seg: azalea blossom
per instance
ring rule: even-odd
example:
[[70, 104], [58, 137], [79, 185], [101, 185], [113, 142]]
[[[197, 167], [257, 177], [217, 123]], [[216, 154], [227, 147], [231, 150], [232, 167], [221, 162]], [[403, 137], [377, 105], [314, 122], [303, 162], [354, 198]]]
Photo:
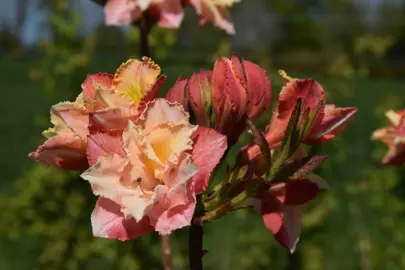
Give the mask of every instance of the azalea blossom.
[[399, 166], [405, 163], [405, 111], [404, 109], [395, 111], [390, 110], [385, 113], [386, 117], [389, 119], [390, 125], [389, 127], [379, 129], [373, 132], [372, 136], [372, 140], [377, 140], [382, 142], [388, 146], [388, 152], [382, 160], [382, 164], [387, 165]]
[[228, 144], [233, 145], [237, 140], [246, 127], [246, 118], [253, 120], [259, 118], [262, 114], [270, 105], [270, 101], [272, 92], [271, 83], [265, 71], [255, 64], [249, 61], [244, 60], [240, 61], [234, 54], [231, 58], [219, 58], [215, 63], [213, 71], [206, 71], [202, 70], [198, 73], [194, 73], [188, 80], [184, 79], [180, 79], [168, 92], [167, 97], [169, 100], [178, 101], [184, 103], [184, 99], [188, 100], [189, 109], [192, 110], [198, 124], [205, 126], [214, 125], [211, 122], [211, 110], [215, 119], [215, 129], [220, 132], [228, 136]]
[[234, 34], [235, 32], [234, 27], [230, 19], [228, 8], [241, 0], [108, 0], [105, 6], [105, 17], [107, 25], [127, 25], [137, 21], [141, 18], [143, 13], [146, 13], [157, 20], [159, 26], [166, 28], [178, 28], [183, 20], [184, 14], [184, 6], [188, 5], [192, 5], [200, 18], [200, 23], [212, 22], [217, 27], [224, 30], [229, 34]]
[[[218, 58], [212, 71], [202, 70], [188, 78], [180, 77], [169, 90], [165, 98], [156, 98], [167, 77], [160, 75], [160, 67], [146, 56], [141, 61], [133, 59], [121, 65], [115, 74], [100, 73], [89, 75], [82, 85], [82, 91], [74, 102], [61, 102], [51, 108], [51, 121], [54, 126], [43, 133], [48, 140], [29, 156], [47, 166], [54, 164], [68, 170], [85, 170], [80, 176], [88, 182], [98, 199], [91, 217], [93, 236], [126, 241], [155, 231], [164, 236], [192, 224], [191, 231], [228, 213], [246, 207], [239, 204], [250, 197], [262, 217], [265, 226], [282, 246], [294, 251], [300, 236], [302, 208], [322, 190], [327, 188], [327, 184], [313, 172], [327, 157], [320, 155], [308, 157], [302, 144], [310, 145], [329, 141], [342, 132], [357, 112], [357, 107], [339, 108], [332, 104], [326, 104], [325, 92], [320, 84], [312, 79], [294, 79], [281, 72], [285, 84], [281, 91], [269, 125], [264, 134], [253, 124], [270, 106], [272, 91], [271, 82], [266, 72], [257, 65], [234, 56], [227, 58]], [[232, 0], [146, 1], [126, 1], [110, 0], [106, 6], [106, 12], [113, 12], [117, 23], [134, 21], [146, 11], [171, 25], [182, 11], [182, 4], [191, 4], [202, 15], [218, 24], [220, 10], [237, 1]], [[390, 147], [383, 164], [399, 164], [405, 162], [405, 110], [386, 113], [392, 125], [374, 132], [373, 139], [382, 141]], [[245, 146], [240, 150], [234, 167], [227, 170], [227, 177], [208, 190], [209, 181], [215, 178], [214, 170], [223, 164], [228, 147], [234, 146], [247, 127], [254, 143]], [[197, 198], [202, 211], [195, 212]]]
[[[162, 76], [158, 78], [161, 68], [148, 58], [144, 56], [143, 61], [132, 59], [121, 65], [115, 74], [100, 73], [89, 75], [82, 85], [82, 92], [74, 102], [64, 102], [54, 105], [51, 109], [51, 121], [54, 127], [42, 132], [48, 140], [29, 156], [47, 166], [54, 164], [67, 170], [80, 170], [88, 167], [86, 152], [87, 138], [92, 129], [104, 128], [115, 129], [123, 122], [127, 124], [127, 118], [135, 118], [143, 109], [145, 104], [156, 97], [166, 77]], [[107, 114], [110, 118], [105, 117]]]
[[[354, 107], [339, 108], [332, 104], [326, 104], [326, 100], [325, 93], [322, 86], [315, 79], [292, 79], [284, 74], [285, 84], [280, 93], [277, 106], [273, 111], [272, 119], [268, 127], [264, 133], [267, 142], [271, 148], [275, 148], [279, 147], [284, 136], [287, 126], [295, 105], [299, 98], [303, 101], [311, 114], [320, 103], [321, 106], [314, 120], [310, 129], [303, 142], [308, 145], [329, 141], [342, 132], [353, 119], [358, 109]], [[240, 162], [245, 163], [258, 158], [261, 152], [258, 145], [248, 145], [243, 148], [240, 154]]]
[[157, 19], [159, 26], [167, 28], [178, 28], [183, 20], [184, 14], [183, 8], [181, 0], [108, 0], [105, 6], [105, 17], [107, 25], [127, 25], [139, 20], [144, 12], [147, 12]]
[[174, 230], [190, 225], [196, 202], [195, 194], [200, 194], [207, 188], [209, 175], [218, 163], [227, 147], [225, 136], [211, 129], [196, 126], [189, 124], [189, 116], [180, 104], [168, 102], [164, 99], [157, 99], [147, 104], [142, 114], [135, 120], [129, 120], [126, 128], [120, 136], [116, 136], [114, 131], [100, 132], [90, 135], [90, 139], [93, 143], [88, 149], [88, 156], [92, 166], [81, 177], [90, 182], [94, 193], [100, 197], [92, 216], [93, 232], [95, 236], [127, 240], [155, 230], [164, 235], [170, 233]]
[[325, 93], [322, 86], [315, 79], [294, 79], [284, 76], [286, 83], [280, 93], [277, 107], [272, 118], [271, 122], [265, 133], [265, 136], [271, 146], [280, 143], [284, 134], [294, 107], [298, 99], [301, 97], [312, 113], [321, 101], [323, 104], [309, 132], [303, 142], [309, 144], [324, 142], [330, 140], [343, 131], [347, 124], [351, 122], [358, 109], [354, 107], [338, 108], [332, 104], [326, 104], [326, 100]]

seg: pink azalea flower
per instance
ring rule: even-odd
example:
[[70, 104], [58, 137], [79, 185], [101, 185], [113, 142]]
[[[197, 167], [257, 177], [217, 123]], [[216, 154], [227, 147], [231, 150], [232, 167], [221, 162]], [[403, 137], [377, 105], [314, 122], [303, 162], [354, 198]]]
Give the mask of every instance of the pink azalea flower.
[[379, 129], [373, 132], [372, 140], [377, 140], [382, 142], [388, 146], [388, 151], [384, 158], [381, 161], [383, 165], [390, 165], [397, 166], [401, 165], [405, 163], [405, 110], [393, 111], [391, 110], [386, 112], [385, 116], [386, 115], [390, 122], [390, 126], [388, 127]]
[[183, 20], [184, 14], [183, 8], [181, 0], [108, 0], [105, 6], [105, 16], [107, 25], [127, 25], [139, 20], [143, 12], [147, 12], [149, 13], [158, 20], [158, 24], [162, 27], [169, 28], [178, 28]]
[[200, 23], [213, 22], [215, 26], [226, 31], [227, 33], [231, 34], [235, 33], [234, 27], [230, 19], [228, 8], [241, 0], [156, 0], [108, 0], [105, 6], [105, 16], [107, 25], [127, 25], [137, 21], [141, 18], [142, 13], [146, 13], [156, 19], [159, 25], [160, 26], [166, 28], [178, 28], [183, 20], [184, 14], [183, 5], [191, 4], [194, 8], [200, 17]]
[[[271, 148], [278, 148], [283, 138], [291, 115], [295, 105], [299, 98], [303, 99], [311, 114], [320, 102], [326, 103], [325, 93], [321, 85], [313, 79], [293, 79], [285, 77], [286, 83], [280, 93], [277, 108], [273, 110], [273, 115], [270, 124], [264, 134], [266, 140]], [[303, 142], [310, 145], [312, 144], [321, 143], [331, 140], [341, 133], [353, 119], [358, 110], [356, 107], [339, 108], [332, 104], [327, 104], [322, 106], [317, 116], [313, 122], [312, 126]], [[255, 145], [247, 145], [242, 150], [238, 161], [242, 164], [248, 163], [253, 160], [258, 159], [261, 152], [259, 146]]]
[[226, 137], [212, 129], [194, 126], [189, 123], [189, 116], [180, 104], [168, 102], [164, 99], [156, 99], [148, 104], [142, 114], [134, 121], [127, 121], [127, 126], [121, 136], [119, 131], [104, 130], [90, 135], [88, 150], [89, 161], [92, 166], [82, 174], [82, 178], [90, 182], [94, 193], [100, 197], [92, 216], [93, 232], [95, 236], [125, 240], [131, 239], [154, 230], [164, 235], [170, 233], [174, 230], [190, 225], [196, 202], [195, 195], [201, 193], [207, 188], [209, 176], [221, 158], [226, 148]]
[[[143, 58], [143, 61], [135, 60], [130, 60], [122, 65], [114, 75], [103, 73], [89, 75], [86, 80], [82, 85], [82, 92], [77, 98], [75, 102], [64, 102], [54, 105], [51, 110], [51, 121], [54, 127], [47, 130], [43, 134], [48, 140], [34, 152], [28, 155], [46, 166], [54, 164], [65, 169], [72, 170], [77, 170], [87, 168], [88, 166], [86, 154], [87, 136], [89, 135], [89, 124], [91, 121], [90, 131], [96, 129], [100, 126], [112, 128], [120, 122], [113, 119], [103, 119], [104, 123], [100, 123], [102, 118], [98, 115], [112, 114], [108, 113], [112, 111], [117, 115], [137, 118], [137, 114], [142, 111], [146, 103], [155, 98], [165, 79], [163, 76], [157, 79], [160, 73], [160, 68], [148, 58]], [[120, 119], [126, 123], [128, 122]]]
[[[311, 112], [315, 109], [319, 102], [326, 103], [325, 93], [321, 85], [313, 79], [291, 79], [285, 85], [280, 93], [277, 108], [274, 112], [270, 125], [264, 134], [270, 145], [275, 145], [280, 143], [284, 135], [291, 114], [298, 99], [302, 98]], [[307, 144], [311, 144], [329, 141], [345, 129], [345, 128], [352, 120], [358, 109], [354, 107], [342, 108], [338, 108], [332, 104], [326, 104], [319, 112], [311, 128], [304, 141]]]

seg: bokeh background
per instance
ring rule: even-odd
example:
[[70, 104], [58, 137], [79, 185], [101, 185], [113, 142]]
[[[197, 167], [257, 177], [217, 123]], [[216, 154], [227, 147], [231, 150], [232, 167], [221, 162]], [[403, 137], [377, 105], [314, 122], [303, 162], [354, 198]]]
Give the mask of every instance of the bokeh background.
[[[204, 259], [206, 269], [341, 270], [405, 270], [405, 170], [401, 168], [383, 168], [379, 162], [385, 151], [385, 146], [369, 141], [373, 129], [388, 124], [383, 114], [387, 109], [398, 109], [405, 106], [405, 1], [373, 0], [245, 0], [231, 9], [237, 34], [231, 37], [209, 25], [200, 27], [192, 10], [187, 10], [184, 22], [179, 30], [154, 28], [151, 34], [152, 56], [169, 78], [164, 89], [169, 88], [180, 74], [189, 75], [202, 68], [211, 69], [217, 56], [228, 56], [233, 52], [260, 65], [269, 72], [273, 85], [273, 101], [280, 91], [281, 79], [275, 71], [284, 68], [292, 77], [314, 77], [325, 86], [329, 102], [344, 106], [357, 106], [360, 110], [354, 122], [333, 142], [314, 147], [315, 152], [329, 155], [329, 160], [317, 171], [332, 187], [308, 205], [303, 221], [303, 233], [296, 252], [292, 254], [277, 245], [271, 234], [265, 229], [258, 213], [238, 211], [205, 227], [205, 247], [209, 252]], [[129, 57], [139, 58], [139, 35], [134, 27], [115, 28], [103, 26], [103, 8], [87, 0], [0, 0], [0, 266], [0, 270], [51, 269], [161, 269], [159, 237], [153, 234], [125, 243], [93, 238], [91, 233], [90, 216], [95, 200], [89, 185], [78, 177], [78, 173], [68, 173], [54, 167], [44, 169], [26, 156], [43, 140], [39, 132], [49, 127], [49, 107], [62, 100], [72, 100], [80, 91], [80, 85], [88, 73], [113, 71]], [[175, 269], [187, 269], [187, 230], [181, 230], [171, 236]], [[257, 124], [263, 128], [268, 124], [271, 114], [270, 110]]]

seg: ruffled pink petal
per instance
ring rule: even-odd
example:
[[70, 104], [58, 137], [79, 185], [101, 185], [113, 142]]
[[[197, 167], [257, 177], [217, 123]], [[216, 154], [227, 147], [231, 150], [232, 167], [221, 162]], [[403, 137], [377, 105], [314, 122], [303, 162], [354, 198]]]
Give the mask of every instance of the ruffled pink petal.
[[133, 3], [131, 5], [131, 1], [123, 0], [108, 0], [105, 6], [104, 11], [106, 23], [108, 25], [127, 25], [137, 20], [141, 15], [141, 10], [139, 6]]
[[112, 200], [119, 200], [123, 194], [136, 194], [126, 187], [120, 184], [121, 179], [125, 177], [127, 173], [128, 164], [127, 160], [120, 156], [116, 154], [112, 154], [107, 156], [102, 156], [98, 159], [97, 163], [92, 166], [80, 175], [85, 180], [89, 181], [92, 186], [94, 194], [102, 196], [108, 198]]
[[87, 76], [86, 80], [82, 83], [81, 88], [82, 88], [83, 96], [88, 99], [93, 100], [95, 99], [96, 90], [99, 89], [104, 89], [102, 90], [110, 89], [112, 84], [113, 75], [112, 74], [104, 73], [99, 73], [95, 74], [92, 74]]
[[91, 216], [91, 220], [93, 232], [93, 236], [112, 239], [117, 239], [123, 241], [130, 240], [149, 233], [153, 231], [153, 228], [150, 224], [149, 218], [145, 217], [138, 222], [133, 218], [125, 219], [124, 215], [120, 211], [120, 206], [113, 201], [105, 198], [99, 198], [96, 204], [96, 206]]
[[94, 105], [94, 111], [101, 110], [108, 108], [121, 108], [119, 107], [126, 108], [135, 107], [134, 103], [130, 98], [115, 90], [114, 89], [110, 90], [97, 89], [95, 94], [95, 98], [93, 103]]
[[353, 107], [345, 108], [338, 108], [334, 105], [329, 105], [329, 104], [325, 106], [325, 114], [320, 124], [313, 127], [304, 142], [309, 143], [323, 142], [332, 139], [337, 135], [344, 130], [347, 125], [352, 121], [358, 109]]
[[[161, 123], [153, 129], [147, 134], [147, 139], [153, 149], [154, 152], [161, 162], [167, 166], [173, 164], [178, 164], [182, 153], [192, 150], [193, 146], [193, 142], [191, 137], [197, 128], [197, 126], [194, 126], [188, 123]], [[172, 180], [168, 181], [164, 180], [165, 185], [171, 185]]]
[[189, 123], [189, 114], [185, 112], [185, 111], [182, 105], [177, 103], [169, 103], [166, 99], [158, 98], [148, 104], [146, 109], [141, 116], [137, 119], [136, 124], [144, 127], [144, 132], [148, 133], [157, 126], [163, 123], [177, 123], [175, 124], [184, 123]]
[[123, 143], [122, 136], [122, 132], [118, 132], [104, 133], [98, 132], [93, 134], [89, 135], [87, 142], [87, 155], [88, 161], [91, 166], [97, 163], [99, 157], [107, 155], [113, 153], [123, 156], [126, 154], [122, 148]]
[[[151, 221], [151, 224], [155, 226], [155, 230], [162, 234], [168, 234], [177, 229], [190, 225], [191, 219], [192, 218], [195, 204], [195, 193], [191, 185], [191, 179], [199, 170], [193, 163], [190, 157], [187, 153], [183, 153], [180, 158], [177, 164], [172, 164], [168, 167], [164, 176], [164, 182], [170, 182], [170, 185], [159, 185], [156, 187], [154, 195], [152, 199], [154, 203], [150, 210], [147, 213]], [[170, 177], [169, 181], [165, 180]]]
[[[70, 129], [73, 133], [78, 135], [85, 140], [85, 139], [88, 134], [88, 125], [89, 121], [87, 112], [80, 108], [77, 108], [74, 103], [66, 102], [62, 102], [52, 106], [51, 111], [51, 118], [53, 114], [54, 115], [60, 118], [63, 122], [66, 127]], [[55, 124], [55, 128], [58, 129], [58, 128]]]
[[[154, 183], [150, 183], [151, 187], [155, 186], [160, 183], [156, 178], [158, 174], [162, 173], [165, 167], [165, 165], [160, 159], [158, 155], [159, 154], [153, 147], [141, 126], [137, 125], [136, 126], [133, 122], [129, 122], [127, 127], [123, 133], [124, 149], [127, 154], [129, 160], [134, 166], [133, 170], [138, 171], [140, 177], [148, 179]], [[144, 179], [141, 183], [146, 184], [146, 179]]]
[[188, 198], [187, 202], [183, 205], [179, 205], [175, 207], [163, 212], [158, 219], [155, 224], [155, 230], [159, 232], [161, 235], [165, 235], [169, 234], [173, 231], [182, 228], [186, 226], [190, 226], [191, 222], [194, 212], [196, 203], [195, 194], [190, 189], [188, 193]]
[[195, 142], [194, 147], [192, 151], [192, 157], [193, 161], [199, 169], [198, 174], [193, 177], [192, 182], [194, 186], [196, 194], [200, 194], [207, 188], [210, 175], [213, 170], [218, 164], [227, 148], [227, 141], [226, 136], [212, 129], [207, 128], [203, 127], [199, 127], [195, 133], [193, 134], [193, 138]]
[[87, 159], [85, 154], [86, 148], [84, 141], [78, 136], [68, 135], [59, 135], [49, 139], [42, 145], [38, 147], [36, 151], [29, 154], [29, 158], [30, 157], [46, 166], [51, 166], [49, 165], [54, 164], [64, 169], [69, 170], [80, 170], [88, 167]]
[[[147, 173], [141, 164], [134, 166], [128, 162], [128, 160], [116, 154], [109, 154], [111, 155], [99, 157], [98, 162], [83, 173], [82, 172], [81, 177], [90, 182], [94, 194], [112, 200], [121, 206], [121, 211], [125, 217], [133, 217], [139, 222], [145, 215], [145, 213], [153, 202], [149, 195], [145, 195], [139, 187], [141, 185], [145, 186], [148, 181], [148, 177]], [[136, 182], [138, 177], [142, 179], [141, 183]], [[148, 191], [151, 189], [145, 187]]]
[[102, 110], [97, 111], [89, 114], [89, 129], [91, 134], [98, 131], [103, 131], [107, 132], [114, 131], [123, 131], [128, 125], [128, 121], [132, 121], [137, 119], [137, 110], [134, 106], [130, 108], [109, 108]]

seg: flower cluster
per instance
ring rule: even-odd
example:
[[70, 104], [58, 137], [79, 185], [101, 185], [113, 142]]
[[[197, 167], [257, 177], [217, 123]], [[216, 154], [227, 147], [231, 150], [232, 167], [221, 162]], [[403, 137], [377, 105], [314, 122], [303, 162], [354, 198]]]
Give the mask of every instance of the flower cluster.
[[105, 4], [105, 17], [107, 25], [127, 25], [137, 21], [145, 14], [155, 19], [158, 23], [160, 27], [169, 28], [178, 28], [183, 20], [185, 6], [191, 5], [200, 18], [200, 25], [210, 21], [217, 27], [224, 30], [229, 34], [234, 34], [235, 32], [234, 27], [230, 19], [230, 14], [228, 10], [233, 4], [238, 2], [241, 0], [107, 0]]
[[403, 109], [395, 112], [391, 110], [386, 112], [385, 115], [389, 119], [390, 125], [389, 127], [379, 129], [375, 131], [372, 135], [372, 140], [377, 140], [382, 142], [388, 146], [388, 151], [384, 158], [381, 161], [383, 165], [399, 166], [405, 164], [405, 110]]
[[[64, 102], [53, 106], [51, 110], [51, 122], [55, 126], [43, 133], [48, 140], [29, 156], [47, 166], [54, 164], [66, 170], [85, 170], [80, 176], [89, 182], [95, 195], [99, 197], [91, 217], [94, 236], [125, 240], [129, 240], [153, 231], [165, 235], [193, 223], [204, 224], [235, 210], [253, 206], [261, 213], [265, 226], [283, 246], [293, 251], [300, 235], [300, 218], [302, 206], [328, 185], [313, 172], [325, 160], [327, 156], [308, 156], [303, 146], [331, 140], [343, 130], [357, 112], [357, 108], [338, 108], [326, 102], [325, 93], [321, 85], [313, 79], [294, 79], [281, 72], [284, 84], [267, 130], [263, 134], [252, 122], [269, 110], [272, 93], [271, 83], [265, 71], [253, 63], [233, 56], [229, 58], [218, 58], [212, 71], [202, 70], [188, 78], [180, 78], [169, 90], [165, 98], [156, 98], [167, 77], [160, 75], [160, 67], [145, 56], [142, 61], [130, 60], [120, 66], [115, 75], [103, 73], [89, 75], [82, 85], [82, 92], [74, 102]], [[217, 179], [216, 171], [226, 162], [226, 156], [246, 129], [252, 136], [252, 143], [240, 149], [234, 165], [227, 168], [225, 179]], [[240, 205], [247, 199], [251, 199], [252, 205]], [[195, 210], [197, 203], [202, 210], [197, 215]]]

